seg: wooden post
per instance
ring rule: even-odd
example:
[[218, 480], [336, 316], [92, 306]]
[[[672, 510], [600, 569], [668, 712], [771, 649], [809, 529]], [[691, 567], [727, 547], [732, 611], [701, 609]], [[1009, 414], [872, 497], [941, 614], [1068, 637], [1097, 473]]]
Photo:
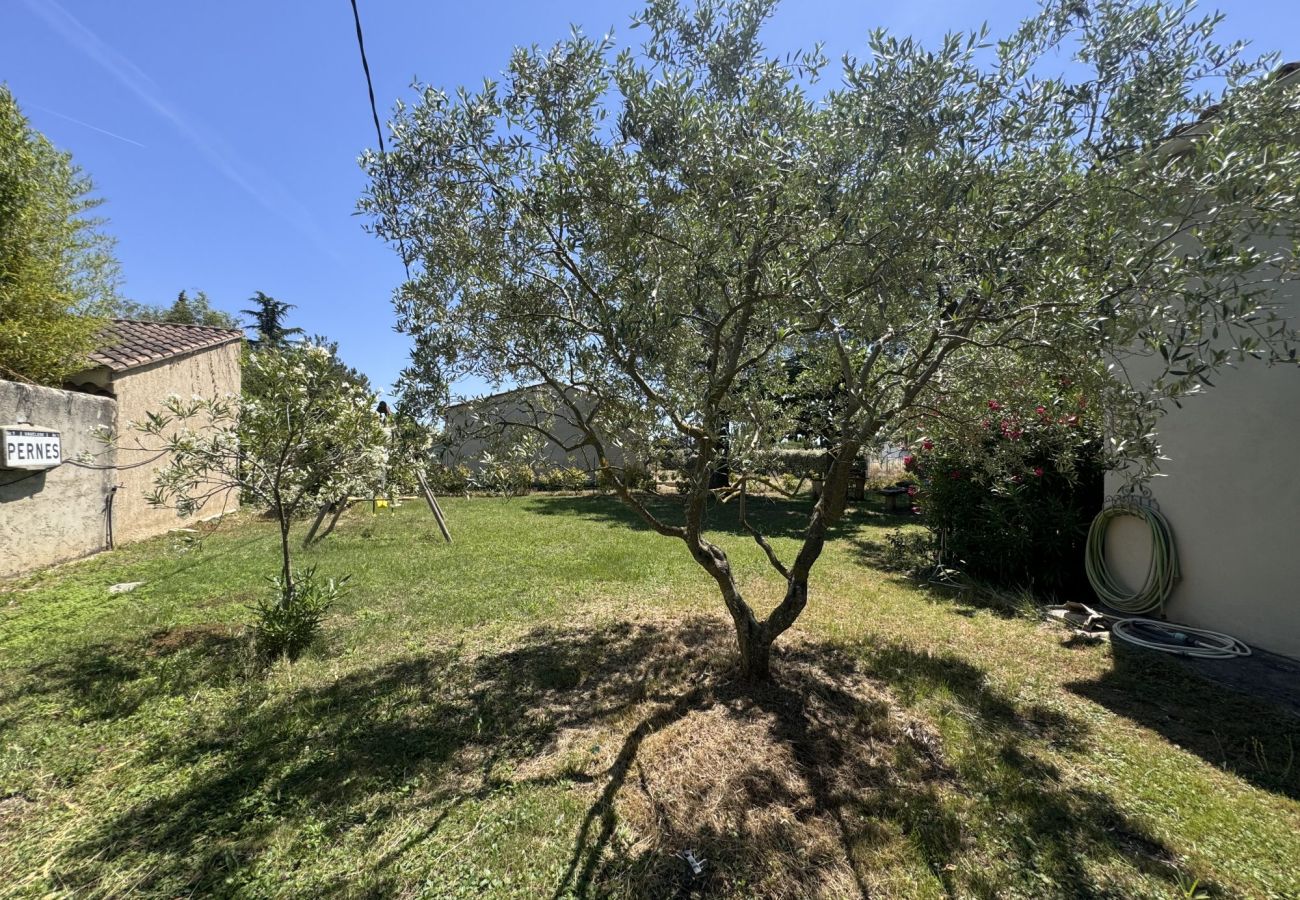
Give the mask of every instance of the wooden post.
[[[308, 546], [314, 540], [321, 541], [333, 531], [342, 515], [349, 505], [349, 498], [345, 496], [335, 501], [325, 503], [321, 508], [304, 542]], [[332, 510], [333, 515], [324, 531], [317, 535], [317, 531], [325, 517]]]
[[321, 507], [311, 527], [304, 540], [304, 546], [310, 545], [325, 516], [332, 506], [330, 502], [325, 502]]
[[349, 499], [345, 496], [334, 503], [334, 514], [325, 530], [321, 536], [322, 540], [333, 531], [342, 515], [349, 505]]
[[452, 539], [441, 510], [425, 479], [422, 471], [416, 470], [417, 479], [427, 502], [436, 520], [442, 534], [448, 543], [452, 543]]

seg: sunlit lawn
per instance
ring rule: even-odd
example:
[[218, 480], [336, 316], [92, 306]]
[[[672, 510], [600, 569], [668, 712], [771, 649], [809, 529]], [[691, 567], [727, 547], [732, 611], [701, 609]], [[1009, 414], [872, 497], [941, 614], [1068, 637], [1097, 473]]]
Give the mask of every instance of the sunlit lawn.
[[[647, 532], [607, 497], [444, 500], [456, 544], [444, 545], [427, 510], [410, 503], [391, 513], [355, 509], [324, 543], [299, 555], [325, 574], [351, 574], [350, 594], [328, 619], [323, 640], [301, 660], [259, 667], [240, 628], [276, 562], [272, 527], [245, 516], [196, 541], [165, 537], [0, 587], [0, 894], [321, 896], [584, 896], [821, 894], [827, 896], [1193, 896], [1300, 897], [1300, 721], [1186, 675], [1178, 665], [1075, 640], [1037, 617], [934, 592], [872, 567], [880, 541], [897, 522], [871, 508], [853, 512], [815, 570], [812, 603], [775, 662], [779, 684], [752, 696], [727, 679], [729, 646], [714, 588], [678, 543]], [[780, 589], [753, 543], [733, 530], [728, 509], [713, 512], [715, 530], [758, 603], [774, 603]], [[795, 544], [799, 509], [765, 500], [761, 517], [787, 554]], [[697, 878], [675, 854], [687, 848], [710, 860]], [[109, 596], [110, 584], [142, 580], [136, 591]]]

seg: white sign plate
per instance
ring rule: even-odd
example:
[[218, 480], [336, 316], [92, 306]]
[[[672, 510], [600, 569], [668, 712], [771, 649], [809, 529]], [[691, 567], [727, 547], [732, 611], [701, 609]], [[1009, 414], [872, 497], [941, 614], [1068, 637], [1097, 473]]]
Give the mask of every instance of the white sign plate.
[[0, 426], [0, 468], [17, 469], [47, 469], [59, 466], [63, 462], [60, 431], [29, 425]]

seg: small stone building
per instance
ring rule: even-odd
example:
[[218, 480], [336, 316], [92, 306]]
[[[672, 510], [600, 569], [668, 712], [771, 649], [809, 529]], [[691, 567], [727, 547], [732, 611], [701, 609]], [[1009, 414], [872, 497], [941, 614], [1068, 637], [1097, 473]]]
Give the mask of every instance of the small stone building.
[[[114, 320], [103, 334], [101, 347], [90, 356], [88, 368], [69, 379], [62, 389], [0, 380], [0, 428], [30, 428], [59, 434], [62, 448], [49, 458], [59, 461], [32, 467], [5, 457], [0, 457], [0, 579], [102, 551], [119, 543], [153, 536], [185, 524], [173, 510], [152, 508], [144, 499], [165, 459], [158, 454], [129, 449], [129, 423], [161, 409], [168, 395], [218, 397], [241, 392], [241, 331], [167, 323]], [[239, 498], [233, 493], [211, 499], [198, 515], [208, 517], [235, 510]], [[100, 435], [106, 429], [128, 437], [118, 448], [105, 444]]]
[[[574, 467], [595, 476], [601, 466], [594, 448], [583, 443], [583, 433], [565, 404], [559, 403], [545, 384], [534, 384], [447, 406], [444, 415], [448, 444], [442, 460], [445, 465], [465, 465], [472, 471], [480, 470], [484, 453], [498, 452], [514, 438], [543, 431], [551, 437], [543, 439], [535, 465], [543, 469]], [[625, 465], [623, 446], [625, 441], [606, 439], [606, 449], [610, 464], [617, 468]], [[589, 411], [594, 402], [583, 397], [577, 401], [580, 408]]]
[[[113, 505], [113, 534], [115, 543], [141, 539], [184, 525], [174, 510], [151, 507], [144, 499], [165, 459], [149, 460], [157, 454], [129, 449], [129, 424], [161, 409], [169, 394], [214, 398], [241, 393], [242, 331], [206, 326], [115, 319], [104, 332], [102, 346], [90, 356], [91, 367], [69, 378], [65, 388], [111, 397], [117, 401], [115, 430], [125, 438], [116, 454], [118, 488]], [[233, 494], [211, 499], [199, 516], [217, 515], [237, 509], [238, 497]]]
[[0, 426], [28, 426], [58, 431], [61, 435], [61, 464], [35, 469], [10, 468], [0, 458], [0, 579], [102, 551], [108, 544], [107, 521], [109, 499], [115, 495], [116, 473], [111, 467], [111, 458], [88, 465], [78, 464], [81, 458], [103, 453], [104, 447], [97, 435], [100, 430], [113, 427], [117, 402], [108, 398], [0, 379]]

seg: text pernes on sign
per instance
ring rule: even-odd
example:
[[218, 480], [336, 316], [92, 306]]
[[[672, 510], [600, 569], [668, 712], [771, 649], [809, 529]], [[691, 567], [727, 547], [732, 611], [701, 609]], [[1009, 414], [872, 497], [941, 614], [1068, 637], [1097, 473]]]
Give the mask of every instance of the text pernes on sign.
[[0, 468], [17, 469], [46, 469], [58, 466], [63, 462], [60, 431], [23, 424], [0, 427]]

